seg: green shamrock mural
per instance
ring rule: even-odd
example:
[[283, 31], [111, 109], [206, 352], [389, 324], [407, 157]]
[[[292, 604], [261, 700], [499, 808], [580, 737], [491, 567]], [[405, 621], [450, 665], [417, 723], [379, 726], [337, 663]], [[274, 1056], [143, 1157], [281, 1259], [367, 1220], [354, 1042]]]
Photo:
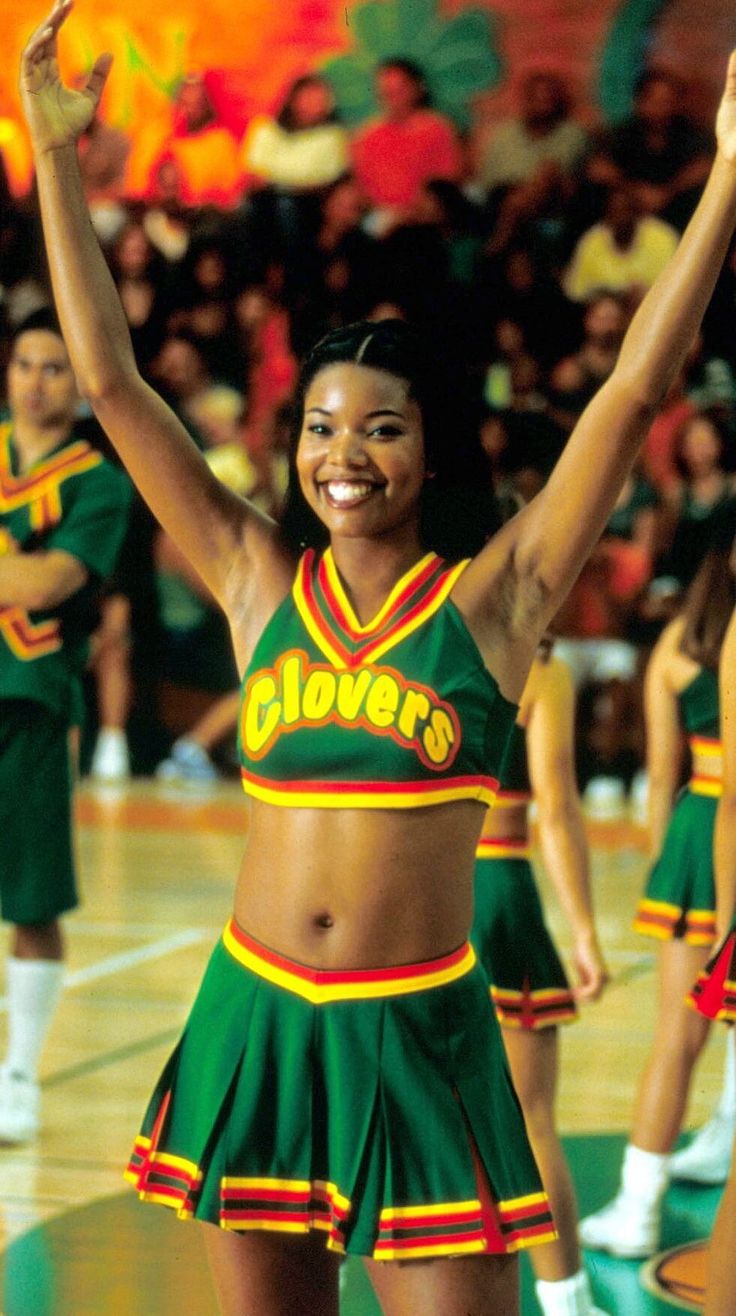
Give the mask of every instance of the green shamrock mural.
[[389, 57], [402, 56], [416, 61], [425, 72], [435, 107], [448, 115], [462, 128], [470, 122], [469, 101], [474, 94], [492, 88], [500, 79], [503, 65], [496, 46], [496, 20], [488, 10], [470, 8], [451, 18], [443, 18], [438, 11], [438, 0], [367, 0], [347, 11], [355, 49], [350, 53], [329, 59], [321, 69], [333, 88], [340, 113], [346, 124], [356, 125], [377, 111], [373, 90], [373, 72], [377, 63]]
[[647, 56], [658, 20], [667, 6], [669, 0], [624, 0], [611, 27], [601, 56], [598, 83], [599, 105], [607, 122], [617, 122], [632, 112], [633, 94], [636, 81], [646, 64]]

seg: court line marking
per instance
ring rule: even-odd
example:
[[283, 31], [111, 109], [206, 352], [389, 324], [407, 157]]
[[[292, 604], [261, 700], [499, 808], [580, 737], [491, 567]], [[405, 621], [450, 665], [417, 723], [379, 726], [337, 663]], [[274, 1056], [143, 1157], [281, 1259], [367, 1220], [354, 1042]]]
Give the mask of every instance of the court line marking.
[[[126, 970], [140, 964], [199, 943], [207, 938], [210, 934], [190, 929], [135, 949], [110, 956], [98, 962], [72, 972], [66, 972], [63, 980], [65, 988], [70, 989], [76, 988]], [[8, 1001], [6, 995], [0, 999], [0, 1012], [6, 1012]]]

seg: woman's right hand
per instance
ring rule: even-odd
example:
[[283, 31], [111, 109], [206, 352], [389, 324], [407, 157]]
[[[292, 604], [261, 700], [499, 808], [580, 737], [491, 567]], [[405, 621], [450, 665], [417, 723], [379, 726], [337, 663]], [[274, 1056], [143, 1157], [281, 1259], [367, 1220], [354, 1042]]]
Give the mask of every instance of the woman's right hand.
[[87, 129], [95, 114], [112, 61], [112, 55], [104, 54], [97, 59], [84, 87], [77, 91], [65, 86], [60, 78], [56, 54], [57, 34], [72, 8], [72, 0], [56, 0], [53, 9], [30, 37], [21, 58], [20, 89], [24, 111], [36, 152], [42, 153], [72, 144]]

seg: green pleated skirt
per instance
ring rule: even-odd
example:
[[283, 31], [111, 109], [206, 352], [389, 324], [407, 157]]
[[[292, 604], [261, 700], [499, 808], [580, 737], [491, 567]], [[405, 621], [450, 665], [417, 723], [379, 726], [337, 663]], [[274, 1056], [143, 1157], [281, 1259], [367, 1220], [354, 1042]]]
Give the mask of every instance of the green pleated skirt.
[[686, 789], [677, 800], [666, 834], [661, 854], [650, 872], [645, 892], [637, 908], [633, 926], [637, 932], [663, 940], [680, 937], [693, 946], [711, 946], [715, 938], [715, 883], [713, 867], [713, 835], [718, 799]]
[[185, 1030], [156, 1087], [126, 1173], [143, 1199], [173, 1206], [181, 1217], [193, 1217], [232, 1230], [265, 1230], [296, 1234], [321, 1229], [329, 1249], [384, 1259], [510, 1252], [555, 1237], [547, 1202], [528, 1143], [521, 1112], [508, 1074], [499, 1030], [488, 1004], [488, 982], [469, 944], [438, 961], [393, 969], [329, 973], [296, 964], [253, 941], [231, 922], [212, 956]]

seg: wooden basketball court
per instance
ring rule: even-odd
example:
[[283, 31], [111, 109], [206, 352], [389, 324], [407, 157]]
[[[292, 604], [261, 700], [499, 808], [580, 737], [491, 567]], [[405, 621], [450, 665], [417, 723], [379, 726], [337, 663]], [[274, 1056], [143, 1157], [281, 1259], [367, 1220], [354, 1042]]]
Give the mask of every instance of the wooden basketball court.
[[[141, 1205], [120, 1177], [149, 1092], [179, 1032], [211, 948], [229, 914], [233, 885], [247, 830], [247, 805], [236, 783], [185, 794], [143, 781], [124, 788], [81, 786], [78, 805], [83, 907], [67, 920], [68, 986], [45, 1052], [43, 1070], [43, 1131], [35, 1146], [0, 1150], [0, 1262], [3, 1316], [193, 1316], [214, 1316], [215, 1308], [196, 1225], [178, 1222], [163, 1208]], [[613, 1190], [637, 1081], [645, 1059], [653, 1012], [654, 944], [629, 931], [645, 868], [642, 832], [631, 824], [591, 825], [595, 898], [613, 981], [602, 1003], [586, 1008], [579, 1023], [564, 1030], [559, 1111], [583, 1210], [595, 1209]], [[659, 1290], [636, 1263], [589, 1257], [597, 1298], [606, 1309], [627, 1316], [696, 1309], [703, 1257], [693, 1252], [694, 1272], [681, 1259], [667, 1271], [677, 1276], [670, 1290]], [[668, 1196], [664, 1247], [686, 1244], [707, 1235], [719, 1192], [678, 1186]], [[715, 1029], [695, 1080], [688, 1120], [694, 1124], [707, 1116], [720, 1083], [725, 1029]], [[343, 1307], [348, 1316], [377, 1312], [359, 1262], [346, 1267]], [[547, 898], [548, 918], [563, 951], [568, 942], [552, 897]], [[525, 1275], [524, 1316], [537, 1310]], [[5, 1006], [0, 1000], [0, 1046], [5, 1039]]]

